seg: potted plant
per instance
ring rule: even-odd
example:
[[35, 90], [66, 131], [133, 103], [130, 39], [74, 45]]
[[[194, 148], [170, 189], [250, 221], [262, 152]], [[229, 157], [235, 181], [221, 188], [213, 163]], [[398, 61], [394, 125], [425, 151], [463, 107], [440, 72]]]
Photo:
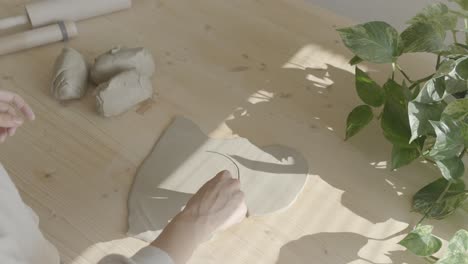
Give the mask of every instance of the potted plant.
[[[453, 10], [443, 3], [436, 3], [425, 8], [408, 22], [408, 27], [400, 33], [387, 23], [379, 21], [370, 22], [350, 27], [338, 29], [343, 42], [355, 55], [350, 61], [350, 65], [356, 65], [355, 82], [357, 93], [363, 103], [352, 110], [347, 118], [346, 131], [346, 140], [355, 135], [375, 119], [380, 122], [384, 137], [393, 145], [391, 156], [391, 170], [397, 169], [419, 159], [423, 159], [440, 169], [441, 178], [424, 187], [413, 196], [413, 210], [422, 214], [422, 218], [412, 231], [399, 243], [413, 253], [433, 263], [444, 264], [468, 264], [468, 231], [463, 229], [457, 232], [450, 241], [447, 250], [441, 259], [432, 256], [443, 246], [441, 240], [432, 234], [433, 226], [423, 225], [426, 218], [444, 219], [464, 204], [468, 197], [468, 192], [463, 179], [465, 168], [463, 158], [468, 147], [468, 60], [468, 0], [454, 0], [462, 9]], [[415, 81], [398, 63], [399, 57], [406, 53], [424, 52], [433, 54], [435, 63], [434, 73]], [[392, 71], [387, 81], [381, 86], [357, 65], [364, 61], [380, 64], [392, 64]], [[404, 80], [400, 83], [395, 78], [395, 72], [400, 72]], [[453, 40], [449, 45], [446, 38], [451, 33]], [[464, 34], [464, 42], [459, 41], [457, 35]], [[460, 20], [464, 26], [458, 27]]]

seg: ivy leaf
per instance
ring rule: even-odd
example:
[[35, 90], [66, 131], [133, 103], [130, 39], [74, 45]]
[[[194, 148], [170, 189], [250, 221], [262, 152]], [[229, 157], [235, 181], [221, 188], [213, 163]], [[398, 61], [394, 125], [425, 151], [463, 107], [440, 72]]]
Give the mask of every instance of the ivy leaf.
[[442, 76], [448, 76], [456, 80], [467, 80], [468, 78], [468, 56], [463, 56], [455, 60], [447, 60], [443, 62], [439, 68], [434, 76], [434, 78]]
[[468, 231], [462, 229], [457, 232], [454, 237], [450, 240], [447, 251], [443, 258], [436, 262], [436, 264], [468, 264]]
[[384, 86], [386, 97], [381, 123], [381, 128], [382, 126], [384, 136], [392, 143], [401, 147], [410, 147], [409, 141], [411, 137], [411, 132], [409, 123], [406, 94], [403, 87], [390, 79]]
[[445, 103], [429, 104], [424, 104], [413, 101], [408, 103], [408, 111], [409, 121], [411, 130], [411, 134], [410, 143], [419, 137], [434, 133], [434, 130], [430, 122], [431, 121], [439, 121], [441, 117], [442, 112], [446, 105]]
[[380, 107], [384, 102], [384, 93], [381, 87], [374, 81], [363, 71], [356, 66], [355, 81], [356, 88], [359, 96], [363, 102], [374, 107]]
[[468, 98], [464, 98], [466, 99], [459, 99], [454, 101], [447, 105], [443, 112], [444, 117], [448, 117], [453, 120], [459, 121], [468, 122]]
[[437, 24], [446, 30], [451, 30], [455, 29], [457, 21], [457, 16], [449, 11], [449, 9], [446, 4], [440, 3], [437, 3], [430, 5], [425, 8], [407, 23], [411, 24], [422, 23]]
[[446, 76], [450, 74], [450, 72], [452, 72], [456, 65], [456, 60], [447, 59], [447, 60], [442, 61], [439, 67], [433, 77], [435, 79], [441, 77]]
[[398, 46], [399, 40], [398, 32], [390, 25], [384, 22], [378, 21], [374, 21], [352, 27], [337, 29], [345, 45], [356, 55], [362, 59], [370, 62], [379, 63], [390, 63], [395, 61], [399, 54]]
[[[450, 12], [460, 17], [467, 18], [468, 18], [468, 11], [464, 10], [452, 10], [454, 9], [450, 10]], [[466, 0], [462, 0], [461, 2], [467, 2]], [[449, 0], [450, 2], [454, 2], [454, 0]]]
[[466, 80], [458, 80], [448, 77], [447, 78], [445, 81], [446, 92], [449, 94], [453, 94], [466, 91], [467, 89], [468, 91], [468, 84]]
[[[429, 184], [416, 193], [413, 198], [413, 206], [412, 204], [413, 211], [417, 212], [421, 214], [425, 214], [428, 212], [428, 217], [435, 219], [443, 219], [451, 214], [464, 203], [468, 196], [465, 193], [465, 185], [463, 181], [459, 180], [451, 184], [450, 188], [444, 198], [437, 204], [435, 203], [439, 197], [446, 188], [449, 182], [445, 178], [441, 178]], [[429, 213], [428, 210], [433, 206]]]
[[419, 225], [401, 241], [397, 243], [403, 246], [416, 255], [423, 257], [430, 256], [434, 254], [439, 251], [442, 246], [442, 241], [438, 238], [432, 235], [433, 226], [425, 225]]
[[346, 136], [345, 140], [349, 139], [350, 138], [355, 135], [366, 126], [368, 125], [373, 118], [373, 113], [371, 107], [367, 105], [360, 105], [353, 109], [348, 116], [347, 121], [346, 132]]
[[394, 145], [392, 149], [391, 170], [394, 170], [409, 164], [420, 156], [420, 152], [419, 151], [416, 147], [412, 148], [408, 148], [397, 146], [399, 145]]
[[349, 62], [350, 65], [353, 66], [358, 64], [362, 62], [363, 61], [360, 57], [356, 56], [354, 56]]
[[464, 139], [463, 134], [460, 127], [457, 123], [450, 119], [446, 118], [441, 121], [429, 121], [434, 128], [436, 135], [436, 141], [432, 149], [428, 155], [436, 160], [443, 160], [448, 159], [459, 156], [464, 148]]
[[468, 254], [468, 231], [464, 230], [459, 230], [455, 235], [450, 241], [448, 247], [449, 254], [453, 254], [460, 253]]
[[468, 10], [468, 1], [466, 0], [448, 0], [451, 2], [455, 2], [460, 5], [461, 8], [465, 10]]
[[413, 95], [411, 91], [408, 87], [405, 80], [403, 80], [402, 83], [402, 89], [406, 99], [408, 101], [412, 100]]
[[438, 102], [444, 99], [446, 95], [445, 92], [445, 84], [444, 77], [440, 77], [438, 78], [432, 79], [426, 82], [423, 87], [414, 101], [417, 102], [427, 104]]
[[[421, 40], [421, 46], [422, 50], [417, 51], [421, 51], [435, 52], [439, 53], [449, 50], [453, 51], [453, 48], [445, 47], [444, 42], [447, 30], [455, 30], [457, 23], [457, 15], [450, 11], [446, 4], [440, 3], [436, 3], [426, 7], [407, 23], [412, 25], [406, 30], [418, 32], [424, 36]], [[406, 34], [402, 35], [402, 39], [406, 39]]]
[[465, 172], [465, 165], [464, 165], [462, 160], [458, 157], [454, 157], [454, 158], [436, 161], [437, 167], [439, 167], [440, 171], [446, 180], [453, 181], [462, 177]]
[[466, 99], [459, 99], [452, 102], [445, 108], [441, 116], [445, 119], [449, 119], [453, 120], [458, 123], [461, 128], [465, 143], [465, 147], [468, 147], [468, 98], [464, 98]]
[[466, 56], [460, 58], [455, 61], [453, 70], [449, 73], [449, 76], [455, 79], [463, 80], [467, 80], [468, 78], [468, 57]]
[[418, 52], [430, 52], [437, 53], [442, 51], [446, 49], [445, 42], [446, 33], [443, 27], [437, 24], [430, 23], [424, 22], [418, 22], [409, 26], [406, 30], [402, 32], [401, 37], [403, 49], [403, 53]]
[[412, 92], [411, 93], [410, 101], [415, 100], [419, 94], [421, 90], [422, 89], [420, 84], [419, 84], [414, 87]]
[[449, 44], [444, 51], [439, 54], [448, 58], [458, 59], [458, 58], [468, 54], [468, 52], [465, 48], [461, 47], [459, 43], [455, 44]]

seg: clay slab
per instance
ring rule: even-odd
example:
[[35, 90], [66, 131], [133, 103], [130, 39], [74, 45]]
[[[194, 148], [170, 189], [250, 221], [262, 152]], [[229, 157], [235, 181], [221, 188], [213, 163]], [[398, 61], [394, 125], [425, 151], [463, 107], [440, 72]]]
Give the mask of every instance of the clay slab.
[[[208, 137], [191, 121], [182, 117], [177, 117], [159, 140], [150, 154], [139, 169], [129, 197], [129, 234], [133, 235], [146, 241], [150, 241], [157, 237], [157, 231], [161, 230], [183, 207], [194, 193], [206, 182], [219, 172], [226, 169], [230, 171], [235, 178], [240, 175], [241, 189], [245, 194], [250, 216], [257, 216], [272, 213], [286, 208], [293, 203], [303, 188], [307, 179], [308, 166], [303, 156], [294, 150], [286, 147], [277, 145], [260, 148], [243, 138], [229, 139], [212, 139]], [[239, 167], [239, 175], [236, 168], [234, 161]]]

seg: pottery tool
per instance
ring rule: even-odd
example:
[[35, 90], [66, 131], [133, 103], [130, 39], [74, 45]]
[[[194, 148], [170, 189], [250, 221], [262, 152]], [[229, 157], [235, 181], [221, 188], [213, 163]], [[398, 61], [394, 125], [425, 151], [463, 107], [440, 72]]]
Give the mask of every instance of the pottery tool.
[[77, 35], [78, 33], [77, 28], [74, 22], [59, 22], [59, 23], [26, 31], [6, 36], [0, 38], [0, 56], [3, 55], [43, 45], [60, 41], [65, 41]]
[[237, 174], [237, 178], [240, 182], [240, 169], [236, 162], [229, 156], [225, 154], [214, 151], [206, 151], [209, 153], [216, 154], [221, 156], [225, 158], [231, 162], [236, 168]]
[[0, 30], [6, 29], [22, 25], [30, 24], [32, 28], [43, 26], [62, 21], [78, 21], [127, 9], [131, 8], [132, 0], [47, 0], [30, 3], [25, 6], [25, 14], [6, 18], [0, 19]]

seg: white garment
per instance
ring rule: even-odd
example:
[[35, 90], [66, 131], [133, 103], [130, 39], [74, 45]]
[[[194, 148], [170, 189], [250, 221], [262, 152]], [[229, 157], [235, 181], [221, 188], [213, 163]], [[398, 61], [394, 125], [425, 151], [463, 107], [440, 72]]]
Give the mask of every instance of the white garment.
[[[0, 264], [60, 264], [58, 251], [50, 242], [46, 240], [38, 228], [39, 220], [37, 216], [22, 200], [16, 188], [1, 164], [0, 165]], [[155, 247], [150, 246], [141, 250], [130, 259], [124, 257], [119, 255], [110, 255], [101, 260], [98, 264], [173, 264], [172, 260], [167, 253]]]

